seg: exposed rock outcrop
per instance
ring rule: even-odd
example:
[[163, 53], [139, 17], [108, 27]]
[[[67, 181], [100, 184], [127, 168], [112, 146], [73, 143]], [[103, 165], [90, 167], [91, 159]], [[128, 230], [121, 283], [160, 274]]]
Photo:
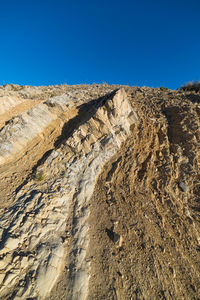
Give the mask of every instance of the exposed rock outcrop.
[[0, 232], [1, 236], [0, 253], [0, 299], [195, 299], [199, 298], [200, 270], [199, 183], [199, 132], [200, 96], [189, 93], [146, 88], [100, 85], [82, 86], [42, 87], [38, 88], [24, 87], [5, 88], [0, 90], [2, 119], [0, 135]]

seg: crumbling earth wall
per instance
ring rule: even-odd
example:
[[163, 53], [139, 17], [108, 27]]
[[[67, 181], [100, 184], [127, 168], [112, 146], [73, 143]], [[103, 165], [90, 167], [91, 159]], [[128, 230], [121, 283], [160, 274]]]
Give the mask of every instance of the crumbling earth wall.
[[[101, 85], [73, 86], [38, 88], [25, 87], [17, 91], [1, 90], [0, 94], [10, 99], [5, 108], [2, 101], [2, 119], [0, 135], [0, 177], [1, 194], [0, 226], [1, 234], [0, 259], [0, 299], [195, 299], [199, 299], [200, 245], [199, 237], [200, 185], [199, 160], [199, 133], [200, 95], [187, 92], [144, 88]], [[57, 95], [50, 96], [55, 90]]]

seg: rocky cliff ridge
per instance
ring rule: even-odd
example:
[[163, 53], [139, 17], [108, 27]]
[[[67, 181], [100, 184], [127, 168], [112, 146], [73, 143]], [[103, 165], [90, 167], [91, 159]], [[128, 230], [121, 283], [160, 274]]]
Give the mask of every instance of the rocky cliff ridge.
[[0, 299], [199, 299], [200, 247], [199, 227], [200, 207], [199, 138], [200, 96], [190, 92], [121, 86], [95, 85], [35, 87], [9, 85], [0, 89], [0, 231], [1, 238], [0, 255]]

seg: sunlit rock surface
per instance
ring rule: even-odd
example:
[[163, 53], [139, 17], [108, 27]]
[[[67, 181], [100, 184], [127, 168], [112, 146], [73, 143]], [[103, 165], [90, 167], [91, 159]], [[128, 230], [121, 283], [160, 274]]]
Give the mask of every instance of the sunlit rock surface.
[[0, 113], [0, 212], [0, 299], [195, 299], [199, 299], [200, 246], [199, 225], [200, 215], [199, 130], [200, 98], [199, 94], [158, 89], [101, 85], [93, 85], [36, 87], [9, 85], [0, 89], [1, 108]]

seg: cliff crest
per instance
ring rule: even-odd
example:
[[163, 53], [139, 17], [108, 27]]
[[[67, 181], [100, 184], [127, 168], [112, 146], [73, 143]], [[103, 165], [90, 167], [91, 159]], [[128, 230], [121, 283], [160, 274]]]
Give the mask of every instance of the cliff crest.
[[200, 107], [200, 96], [190, 91], [176, 91], [139, 87], [95, 85], [36, 87], [5, 86], [0, 89], [0, 233], [1, 240], [0, 253], [0, 299], [161, 299], [199, 299], [200, 269], [200, 213], [200, 182], [199, 161], [200, 134], [199, 129]]

